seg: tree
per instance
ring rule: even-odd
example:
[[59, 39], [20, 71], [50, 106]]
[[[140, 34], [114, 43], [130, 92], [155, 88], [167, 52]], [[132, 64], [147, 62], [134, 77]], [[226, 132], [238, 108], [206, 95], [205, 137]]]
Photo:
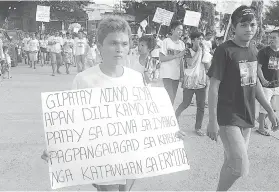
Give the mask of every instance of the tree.
[[258, 29], [257, 33], [254, 38], [254, 39], [258, 45], [259, 44], [260, 44], [262, 40], [263, 34], [264, 36], [263, 23], [263, 12], [264, 4], [263, 0], [253, 0], [251, 6], [255, 8], [255, 13], [257, 20], [258, 25]]
[[267, 6], [267, 10], [265, 14], [265, 18], [264, 23], [265, 23], [269, 25], [273, 25], [278, 27], [279, 25], [279, 1], [272, 1], [270, 6]]
[[[141, 1], [131, 0], [129, 1], [125, 1], [125, 9], [126, 13], [136, 16], [136, 21], [139, 22], [149, 17], [149, 21], [152, 21], [154, 15], [157, 7], [158, 7], [174, 12], [173, 20], [179, 20], [183, 22], [184, 16], [186, 10], [201, 12], [202, 16], [201, 17], [201, 21], [198, 29], [194, 27], [188, 27], [192, 30], [200, 30], [204, 32], [207, 31], [213, 31], [215, 20], [215, 6], [213, 3], [205, 1], [180, 1], [176, 0], [168, 1]], [[162, 26], [162, 31], [167, 34], [167, 28], [164, 26]], [[150, 22], [150, 24], [158, 28], [159, 24], [154, 23]]]

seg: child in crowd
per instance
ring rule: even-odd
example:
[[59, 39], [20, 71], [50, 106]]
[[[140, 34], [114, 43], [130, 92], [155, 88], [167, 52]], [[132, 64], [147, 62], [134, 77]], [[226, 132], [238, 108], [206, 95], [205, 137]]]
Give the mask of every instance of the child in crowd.
[[151, 52], [153, 51], [156, 46], [156, 40], [153, 36], [149, 35], [144, 35], [146, 36], [142, 36], [139, 40], [138, 49], [139, 56], [138, 54], [137, 57], [133, 56], [129, 58], [128, 64], [127, 66], [143, 74], [145, 79], [146, 83], [151, 83], [153, 80], [153, 82], [159, 78], [159, 69], [160, 63], [158, 59], [154, 58], [151, 56]]
[[10, 79], [11, 77], [11, 59], [8, 53], [8, 48], [7, 46], [3, 46], [3, 52], [4, 60], [2, 60], [1, 65], [1, 72], [3, 80], [5, 77], [6, 79], [5, 75], [7, 74], [7, 79]]

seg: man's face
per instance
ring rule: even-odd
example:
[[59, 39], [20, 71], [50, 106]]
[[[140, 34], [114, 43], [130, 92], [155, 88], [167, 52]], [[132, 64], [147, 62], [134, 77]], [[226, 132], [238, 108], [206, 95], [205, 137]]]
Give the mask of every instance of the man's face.
[[59, 32], [56, 32], [55, 35], [57, 38], [59, 36]]
[[251, 40], [253, 38], [257, 31], [257, 23], [255, 19], [254, 19], [250, 22], [248, 22], [238, 23], [235, 28], [235, 36], [236, 36], [242, 41], [247, 41], [247, 42]]
[[174, 29], [172, 33], [174, 33], [172, 34], [180, 38], [182, 36], [183, 32], [183, 27], [184, 26], [180, 25], [178, 26]]
[[201, 45], [201, 44], [203, 40], [203, 36], [199, 36], [201, 37], [196, 38], [192, 41], [193, 45], [197, 46]]
[[205, 38], [207, 41], [212, 40], [213, 35], [212, 37], [212, 35], [207, 35]]
[[120, 65], [126, 62], [127, 56], [129, 52], [129, 37], [127, 33], [123, 32], [112, 32], [114, 33], [109, 33], [105, 39], [104, 40], [102, 45], [98, 43], [98, 47], [100, 51], [101, 55], [103, 59], [103, 63], [107, 65], [107, 64], [112, 65]]
[[272, 32], [270, 35], [269, 40], [269, 44], [277, 47], [279, 46], [279, 33], [277, 32]]

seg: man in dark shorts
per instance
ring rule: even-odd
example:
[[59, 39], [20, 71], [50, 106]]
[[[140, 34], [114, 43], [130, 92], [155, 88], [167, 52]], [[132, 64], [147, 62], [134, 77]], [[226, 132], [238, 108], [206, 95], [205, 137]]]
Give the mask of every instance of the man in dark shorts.
[[[269, 38], [270, 40], [270, 46], [268, 46], [260, 50], [258, 54], [258, 75], [261, 82], [264, 88], [263, 88], [267, 101], [271, 103], [273, 97], [275, 96], [279, 97], [279, 82], [278, 84], [279, 78], [279, 30], [275, 30], [273, 31], [272, 31]], [[259, 128], [257, 132], [265, 136], [270, 136], [270, 134], [267, 129], [269, 129], [265, 123], [265, 120], [267, 116], [267, 112], [261, 105], [260, 109], [259, 118]]]
[[271, 107], [265, 98], [261, 84], [257, 77], [257, 51], [254, 46], [250, 46], [250, 42], [256, 33], [257, 29], [257, 22], [252, 8], [245, 6], [241, 6], [233, 12], [231, 17], [232, 25], [235, 35], [233, 39], [222, 44], [216, 48], [208, 74], [210, 78], [209, 99], [209, 122], [207, 130], [207, 135], [216, 142], [219, 134], [224, 147], [224, 163], [221, 170], [217, 191], [226, 191], [242, 176], [247, 174], [249, 169], [249, 163], [247, 151], [251, 130], [254, 126], [255, 120], [255, 100], [256, 98], [268, 113], [268, 116], [272, 123], [274, 131], [278, 129], [278, 121]]

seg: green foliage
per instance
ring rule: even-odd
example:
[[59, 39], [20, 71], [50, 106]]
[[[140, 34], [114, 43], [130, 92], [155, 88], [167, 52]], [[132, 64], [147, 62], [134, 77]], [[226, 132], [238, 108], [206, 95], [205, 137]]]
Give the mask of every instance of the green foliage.
[[[22, 10], [30, 7], [30, 9], [26, 9], [30, 12], [32, 10], [31, 7], [38, 5], [46, 6], [50, 6], [51, 18], [51, 19], [66, 20], [74, 20], [85, 19], [87, 18], [87, 14], [83, 11], [83, 7], [89, 4], [91, 2], [87, 1], [71, 1], [67, 0], [67, 1], [18, 1], [0, 1], [1, 12], [0, 15], [4, 18], [6, 18], [10, 16], [11, 12], [15, 12], [19, 16], [24, 16], [25, 13], [26, 15], [26, 11], [27, 10]], [[10, 10], [9, 7], [13, 7]], [[12, 9], [15, 8], [17, 9]]]
[[270, 6], [267, 6], [267, 10], [265, 14], [265, 18], [264, 23], [270, 25], [279, 26], [279, 1], [272, 1]]
[[[200, 24], [198, 28], [192, 27], [188, 27], [192, 30], [210, 31], [214, 31], [214, 25], [215, 21], [214, 19], [215, 15], [215, 11], [214, 4], [206, 1], [180, 1], [176, 0], [168, 1], [141, 1], [131, 0], [129, 1], [125, 1], [125, 7], [126, 13], [136, 16], [136, 22], [140, 22], [145, 19], [149, 17], [149, 21], [152, 21], [154, 15], [157, 7], [158, 7], [174, 12], [173, 20], [178, 20], [183, 21], [186, 9], [188, 10], [200, 12], [202, 13], [201, 20]], [[166, 26], [162, 26], [162, 31], [167, 32]], [[158, 29], [158, 24], [152, 22], [151, 26], [156, 26]]]

